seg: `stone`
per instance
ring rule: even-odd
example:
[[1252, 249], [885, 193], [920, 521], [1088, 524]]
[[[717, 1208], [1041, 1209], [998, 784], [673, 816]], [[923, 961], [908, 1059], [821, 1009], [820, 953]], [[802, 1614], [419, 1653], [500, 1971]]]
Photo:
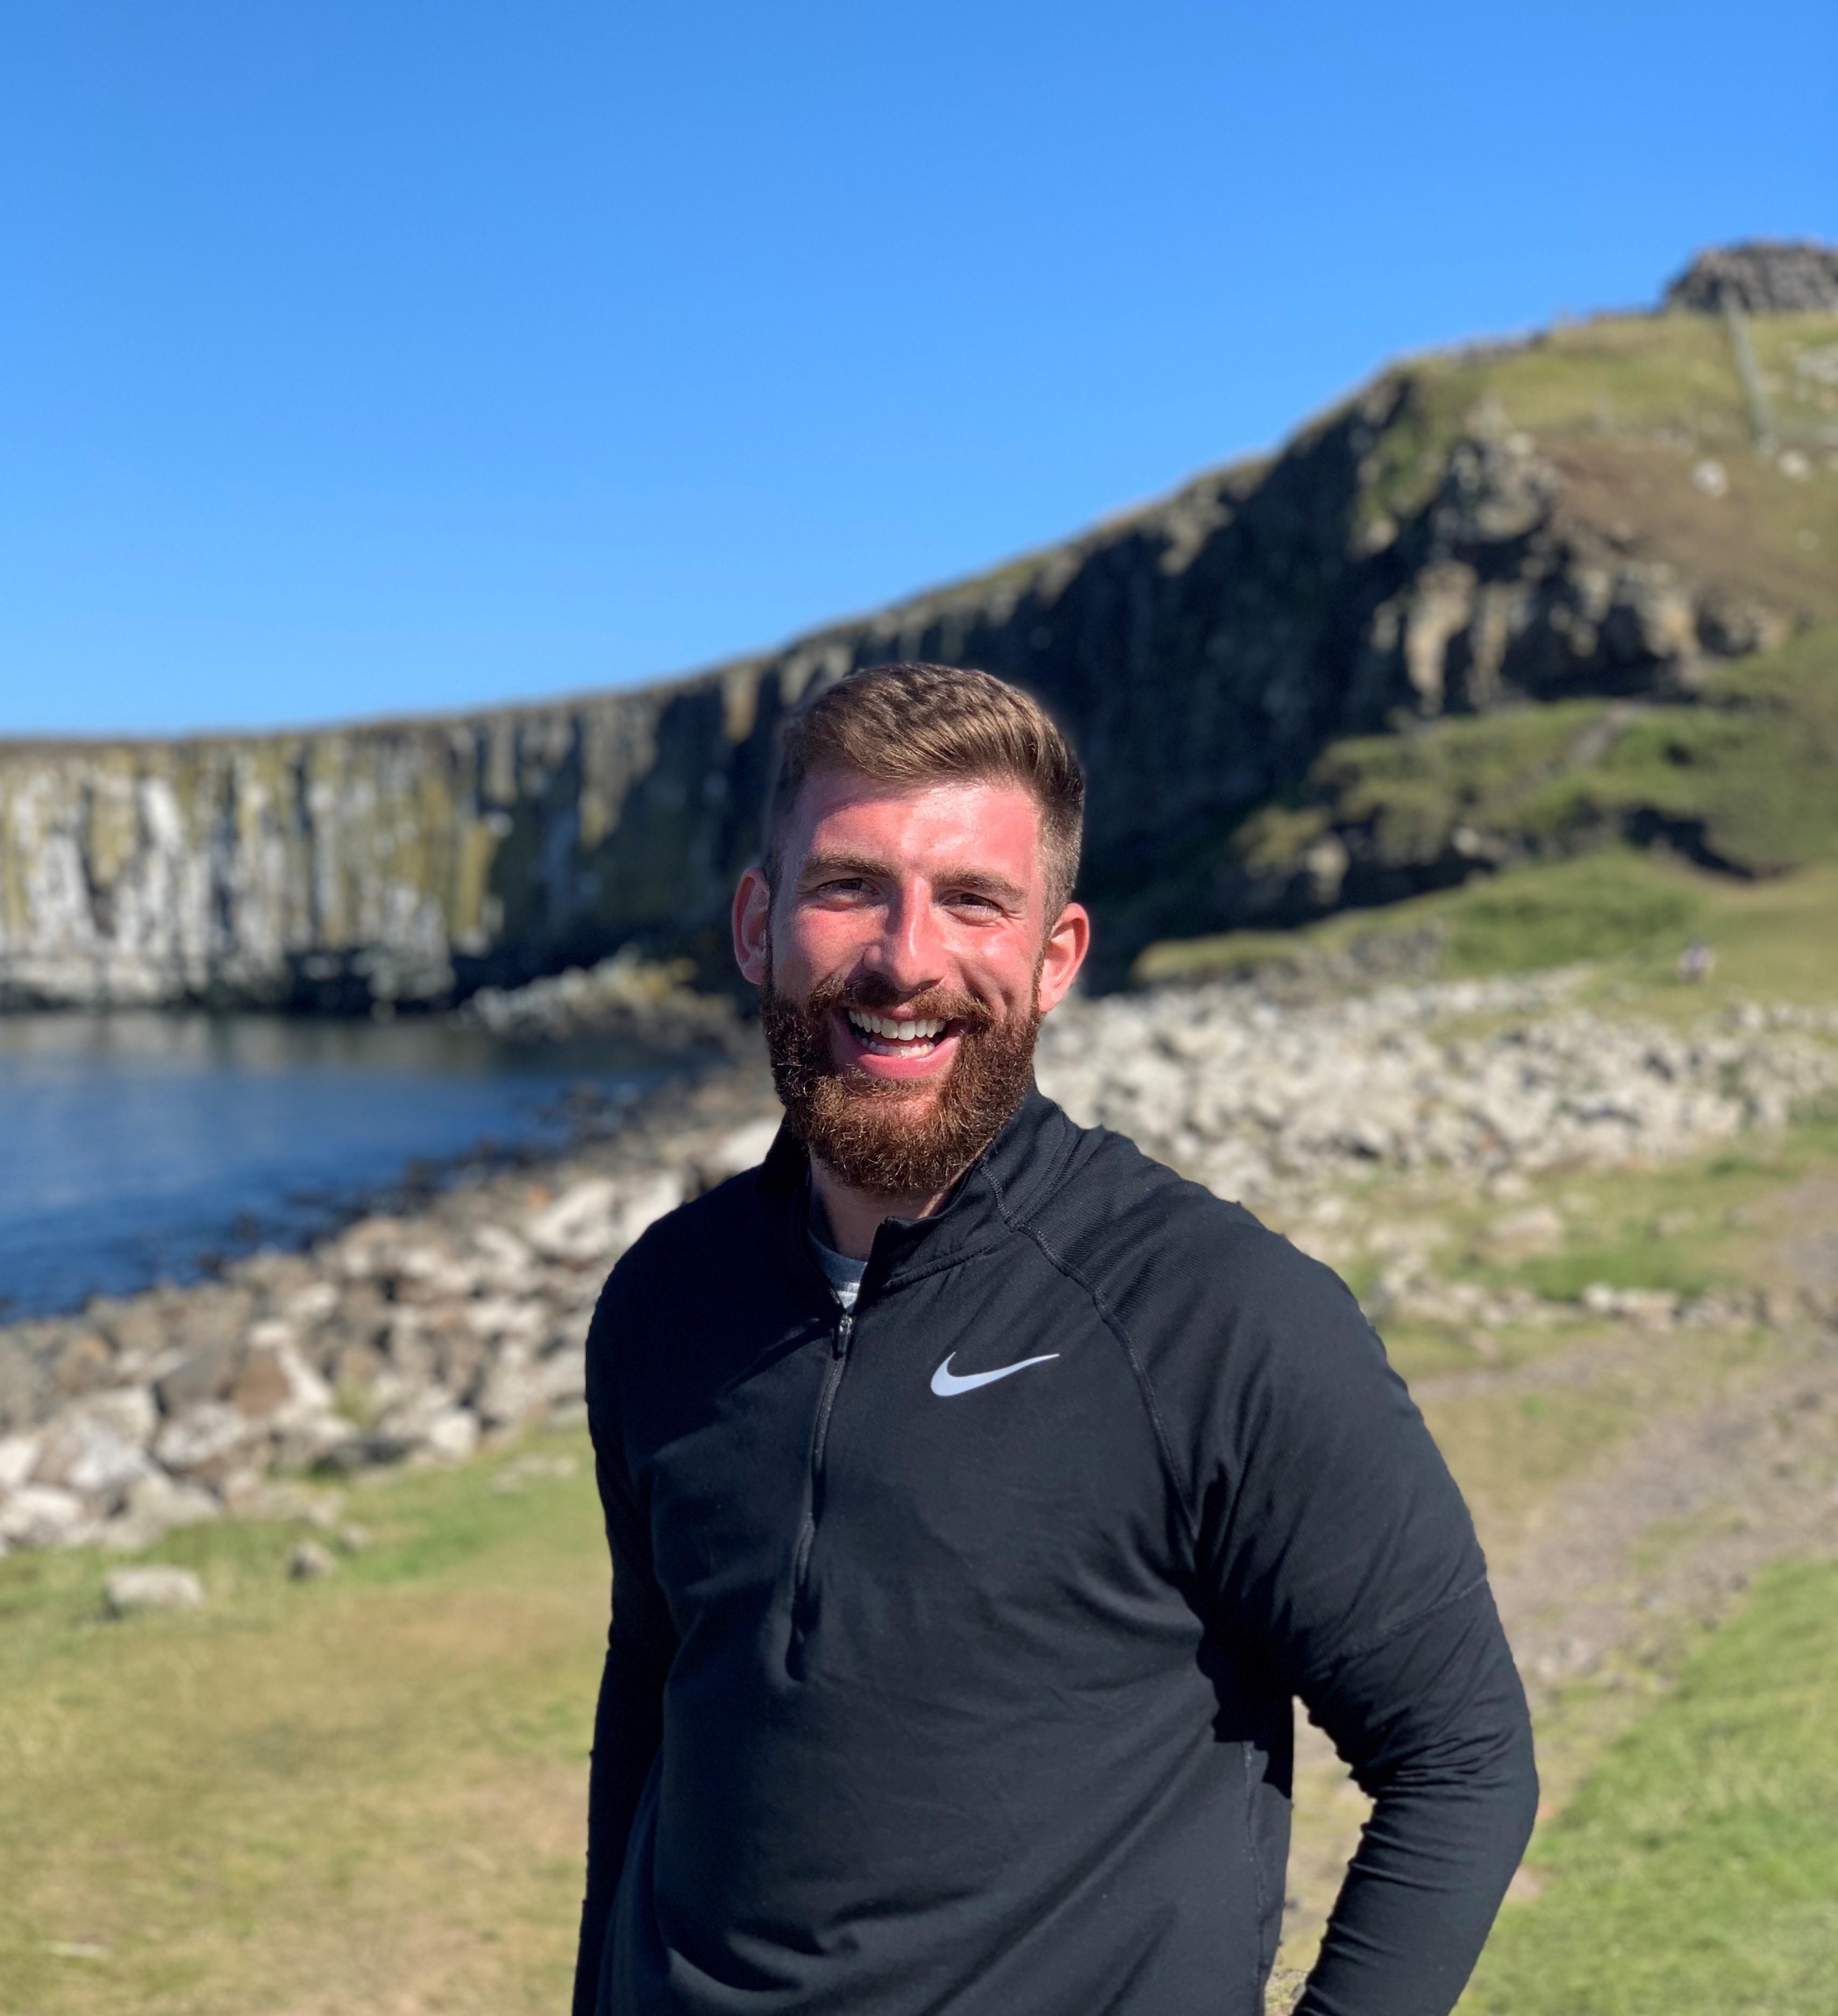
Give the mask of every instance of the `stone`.
[[534, 1361], [518, 1352], [507, 1352], [494, 1367], [473, 1403], [480, 1419], [489, 1427], [505, 1427], [541, 1413], [552, 1405], [580, 1399], [584, 1389], [585, 1352], [584, 1347], [558, 1351]]
[[339, 1564], [336, 1555], [322, 1543], [308, 1539], [297, 1544], [290, 1553], [287, 1571], [291, 1579], [301, 1580], [319, 1579], [334, 1571]]
[[94, 1330], [81, 1330], [71, 1335], [56, 1359], [52, 1371], [52, 1383], [55, 1391], [62, 1396], [75, 1397], [91, 1391], [114, 1377], [113, 1355], [106, 1341]]
[[85, 1305], [85, 1319], [110, 1341], [117, 1354], [138, 1365], [149, 1365], [166, 1349], [168, 1343], [167, 1305], [160, 1295], [144, 1295], [126, 1298], [96, 1298]]
[[9, 1492], [0, 1503], [0, 1541], [13, 1546], [48, 1546], [69, 1544], [86, 1535], [93, 1523], [81, 1497], [73, 1491], [58, 1486], [29, 1482]]
[[189, 1345], [174, 1358], [168, 1358], [153, 1385], [162, 1413], [176, 1415], [200, 1402], [219, 1399], [229, 1391], [237, 1376], [241, 1357], [239, 1337], [225, 1335]]
[[79, 1407], [66, 1412], [47, 1427], [34, 1474], [37, 1482], [61, 1486], [88, 1497], [113, 1503], [150, 1467], [143, 1438], [124, 1436], [109, 1416]]
[[155, 1439], [153, 1453], [166, 1468], [177, 1474], [220, 1478], [227, 1474], [231, 1459], [251, 1441], [259, 1431], [237, 1409], [223, 1402], [206, 1401], [165, 1423]]
[[270, 1321], [257, 1324], [250, 1331], [240, 1371], [229, 1395], [230, 1404], [247, 1419], [263, 1420], [276, 1427], [294, 1424], [309, 1416], [329, 1412], [334, 1404], [334, 1391], [305, 1361], [297, 1347], [295, 1327], [281, 1321]]
[[649, 1226], [682, 1202], [685, 1191], [680, 1172], [661, 1169], [628, 1180], [598, 1176], [575, 1185], [531, 1218], [523, 1229], [531, 1245], [545, 1257], [577, 1265], [610, 1261], [631, 1244]]
[[1666, 307], [1703, 313], [1721, 313], [1728, 302], [1750, 315], [1838, 311], [1838, 248], [1810, 240], [1788, 241], [1753, 239], [1702, 251], [1669, 285], [1665, 297]]
[[430, 1453], [450, 1460], [461, 1460], [473, 1453], [480, 1439], [480, 1424], [477, 1416], [458, 1406], [441, 1409], [427, 1420], [423, 1431], [423, 1445]]
[[705, 1184], [710, 1187], [762, 1163], [776, 1138], [782, 1118], [776, 1111], [730, 1131], [700, 1157], [700, 1168]]
[[0, 1438], [0, 1496], [27, 1482], [31, 1478], [38, 1463], [41, 1438], [37, 1434], [12, 1434]]
[[210, 1521], [221, 1516], [223, 1508], [218, 1497], [203, 1487], [173, 1478], [165, 1471], [153, 1467], [133, 1481], [124, 1493], [119, 1515], [110, 1523], [114, 1544], [133, 1548], [149, 1545], [172, 1529]]
[[475, 1227], [471, 1234], [472, 1260], [480, 1287], [487, 1293], [516, 1295], [530, 1291], [536, 1273], [536, 1257], [529, 1244], [505, 1226], [489, 1223]]
[[179, 1567], [161, 1564], [121, 1567], [110, 1571], [105, 1580], [103, 1603], [106, 1614], [117, 1619], [143, 1611], [171, 1611], [194, 1609], [203, 1606], [206, 1596], [201, 1579], [194, 1571]]

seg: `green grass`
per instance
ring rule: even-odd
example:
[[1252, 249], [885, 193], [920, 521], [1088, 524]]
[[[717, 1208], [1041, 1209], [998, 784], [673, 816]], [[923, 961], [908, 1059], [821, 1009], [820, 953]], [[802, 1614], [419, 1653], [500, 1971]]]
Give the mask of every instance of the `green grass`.
[[[1838, 858], [1838, 625], [1826, 625], [1775, 650], [1718, 668], [1693, 703], [1619, 709], [1600, 699], [1523, 707], [1336, 741], [1322, 754], [1292, 801], [1260, 809], [1232, 835], [1227, 850], [1254, 870], [1282, 876], [1311, 844], [1330, 830], [1358, 837], [1358, 857], [1393, 872], [1424, 873], [1460, 854], [1464, 833], [1514, 859], [1559, 860], [1620, 841], [1668, 837], [1685, 850], [1742, 875], [1761, 877]], [[1550, 963], [1549, 945], [1530, 941], [1516, 954], [1521, 964]], [[1677, 903], [1664, 923], [1675, 930], [1688, 920]]]
[[1462, 2007], [1478, 2016], [1822, 2016], [1838, 2008], [1838, 1724], [1833, 1712], [1833, 1673], [1838, 1673], [1838, 1565], [1777, 1568], [1761, 1581], [1747, 1607], [1690, 1661], [1677, 1690], [1610, 1751], [1573, 1804], [1536, 1845], [1531, 1860], [1545, 1888], [1536, 1903], [1509, 1906]]
[[1628, 823], [1646, 815], [1698, 826], [1711, 855], [1750, 873], [1764, 874], [1838, 856], [1838, 626], [1825, 625], [1772, 652], [1724, 666], [1707, 679], [1697, 705], [1655, 709], [1638, 718], [1585, 770], [1545, 787], [1523, 810], [1527, 827], [1555, 836]]
[[571, 1972], [584, 1845], [586, 1756], [607, 1599], [604, 1552], [583, 1437], [543, 1438], [543, 1452], [571, 1454], [576, 1472], [502, 1496], [490, 1489], [499, 1461], [388, 1478], [351, 1493], [344, 1514], [370, 1528], [373, 1544], [322, 1582], [289, 1581], [285, 1561], [305, 1528], [235, 1521], [170, 1535], [150, 1557], [195, 1567], [210, 1595], [202, 1611], [104, 1622], [99, 1599], [110, 1560], [88, 1552], [19, 1554], [0, 1567], [0, 2004], [13, 2016], [344, 2016], [354, 2009], [512, 2012], [564, 2007]]
[[[1763, 882], [1749, 882], [1690, 866], [1671, 856], [1618, 845], [1572, 860], [1531, 865], [1374, 910], [1347, 911], [1294, 931], [1239, 931], [1156, 944], [1138, 956], [1131, 976], [1139, 985], [1237, 977], [1267, 969], [1304, 971], [1333, 960], [1420, 940], [1431, 949], [1424, 976], [1448, 978], [1527, 972], [1586, 959], [1602, 963], [1602, 980], [1656, 1012], [1703, 1013], [1743, 997], [1830, 1002], [1838, 992], [1838, 866], [1823, 862]], [[1677, 954], [1692, 936], [1706, 938], [1719, 955], [1714, 979], [1688, 986], [1672, 974]]]

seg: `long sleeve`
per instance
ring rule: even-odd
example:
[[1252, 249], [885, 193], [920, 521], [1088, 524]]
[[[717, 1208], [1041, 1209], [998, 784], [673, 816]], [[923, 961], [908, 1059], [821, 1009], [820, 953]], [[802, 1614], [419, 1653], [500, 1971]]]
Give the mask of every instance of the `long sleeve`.
[[676, 1636], [653, 1570], [647, 1521], [629, 1476], [618, 1420], [613, 1362], [618, 1320], [617, 1276], [599, 1300], [588, 1337], [587, 1383], [590, 1431], [613, 1567], [611, 1619], [593, 1736], [589, 1787], [586, 1879], [572, 2006], [573, 2016], [596, 2016], [603, 1949], [632, 1820], [660, 1742], [664, 1684], [676, 1645]]
[[1309, 1705], [1376, 1805], [1344, 1882], [1297, 2016], [1444, 2016], [1463, 1989], [1530, 1834], [1538, 1796], [1530, 1723], [1523, 1690], [1488, 1591], [1484, 1583], [1368, 1653], [1350, 1660]]
[[1257, 1256], [1268, 1293], [1253, 1293], [1224, 1350], [1239, 1376], [1214, 1388], [1204, 1427], [1202, 1557], [1223, 1628], [1249, 1633], [1270, 1669], [1307, 1706], [1376, 1804], [1333, 1913], [1297, 2016], [1446, 2016], [1464, 1987], [1530, 1834], [1537, 1796], [1529, 1715], [1465, 1504], [1416, 1409], [1351, 1298], [1331, 1273], [1272, 1244]]

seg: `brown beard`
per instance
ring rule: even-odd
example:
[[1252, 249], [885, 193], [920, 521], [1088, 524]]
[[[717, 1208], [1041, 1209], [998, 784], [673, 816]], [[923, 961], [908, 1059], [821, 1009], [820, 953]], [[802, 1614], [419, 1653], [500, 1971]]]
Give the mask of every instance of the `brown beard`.
[[[931, 1197], [947, 1189], [973, 1162], [1018, 1109], [1032, 1084], [1032, 1061], [1041, 1017], [1037, 1007], [1038, 972], [1027, 1010], [999, 1019], [973, 997], [936, 988], [908, 1000], [868, 981], [820, 981], [801, 1005], [775, 989], [769, 962], [760, 994], [761, 1022], [777, 1092], [793, 1128], [812, 1154], [851, 1187], [885, 1197]], [[851, 1007], [879, 1013], [897, 1005], [913, 1017], [955, 1020], [961, 1026], [957, 1053], [941, 1083], [910, 1085], [875, 1079], [855, 1069], [838, 1070], [833, 1059], [833, 1016]]]

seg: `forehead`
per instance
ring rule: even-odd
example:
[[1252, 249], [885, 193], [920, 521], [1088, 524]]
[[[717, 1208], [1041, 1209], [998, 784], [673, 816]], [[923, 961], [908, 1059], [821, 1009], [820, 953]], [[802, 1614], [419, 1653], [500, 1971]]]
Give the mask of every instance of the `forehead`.
[[813, 850], [872, 852], [893, 866], [980, 866], [1001, 869], [1024, 884], [1038, 877], [1041, 811], [1032, 792], [1016, 781], [1000, 777], [937, 779], [915, 784], [890, 783], [849, 772], [826, 770], [808, 777], [800, 789], [783, 840], [786, 862], [793, 870]]

